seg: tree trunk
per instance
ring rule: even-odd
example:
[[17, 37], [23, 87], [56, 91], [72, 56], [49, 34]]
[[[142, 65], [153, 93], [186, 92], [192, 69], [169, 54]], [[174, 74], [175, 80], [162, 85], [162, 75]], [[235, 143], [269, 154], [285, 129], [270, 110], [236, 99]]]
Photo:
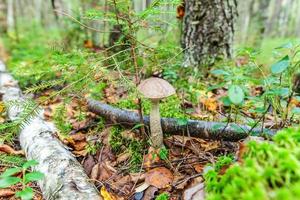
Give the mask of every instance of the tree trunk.
[[0, 0], [0, 34], [6, 32], [7, 32], [7, 8], [6, 1], [2, 0]]
[[232, 51], [234, 28], [234, 20], [237, 13], [237, 5], [236, 0], [187, 0], [185, 3], [185, 15], [183, 21], [183, 27], [182, 46], [185, 50], [184, 59], [184, 66], [190, 66], [197, 67], [201, 65], [209, 65], [214, 63], [219, 58], [228, 58], [232, 56]]

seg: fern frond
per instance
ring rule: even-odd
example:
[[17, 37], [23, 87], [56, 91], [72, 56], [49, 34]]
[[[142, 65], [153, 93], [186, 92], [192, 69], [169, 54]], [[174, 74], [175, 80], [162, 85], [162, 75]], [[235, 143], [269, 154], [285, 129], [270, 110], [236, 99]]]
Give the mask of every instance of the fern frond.
[[32, 119], [40, 114], [41, 110], [38, 106], [35, 101], [31, 100], [13, 100], [5, 103], [5, 106], [7, 110], [13, 109], [17, 109], [20, 110], [20, 113], [17, 119], [13, 122], [0, 125], [0, 131], [6, 129], [6, 128], [10, 128], [14, 126], [16, 126], [19, 128], [24, 128], [24, 125], [29, 124]]
[[1, 162], [0, 166], [18, 167], [22, 166], [26, 161], [26, 159], [24, 157], [12, 155], [0, 154], [0, 164]]
[[40, 83], [34, 85], [28, 88], [27, 87], [24, 93], [26, 94], [31, 93], [35, 93], [42, 90], [56, 86], [61, 84], [64, 83], [64, 80], [50, 80], [52, 81], [47, 81]]

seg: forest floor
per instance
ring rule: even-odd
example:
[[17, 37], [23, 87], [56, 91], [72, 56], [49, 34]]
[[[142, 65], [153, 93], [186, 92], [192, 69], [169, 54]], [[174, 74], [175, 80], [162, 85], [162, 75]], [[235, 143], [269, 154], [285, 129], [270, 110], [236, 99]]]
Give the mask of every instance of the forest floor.
[[[46, 119], [55, 123], [57, 130], [56, 137], [69, 147], [98, 189], [103, 197], [107, 199], [138, 199], [148, 200], [156, 198], [160, 200], [173, 199], [202, 199], [204, 195], [204, 175], [210, 168], [218, 168], [218, 175], [223, 175], [233, 162], [242, 163], [246, 144], [251, 140], [262, 141], [266, 138], [256, 137], [249, 137], [237, 142], [206, 140], [200, 138], [185, 136], [181, 133], [174, 135], [166, 134], [164, 141], [165, 147], [158, 150], [151, 148], [148, 137], [140, 133], [140, 125], [128, 129], [118, 124], [114, 124], [89, 111], [86, 101], [87, 96], [122, 109], [128, 109], [137, 112], [137, 96], [134, 84], [134, 74], [131, 69], [125, 69], [120, 67], [123, 57], [115, 57], [103, 50], [89, 48], [79, 51], [50, 50], [44, 47], [40, 41], [31, 42], [30, 38], [18, 44], [14, 44], [8, 47], [9, 53], [0, 55], [1, 59], [8, 60], [7, 64], [10, 71], [18, 81], [24, 92], [33, 98], [37, 104], [44, 108], [44, 115]], [[273, 74], [262, 64], [256, 63], [255, 52], [243, 49], [235, 59], [221, 64], [209, 70], [205, 75], [191, 70], [183, 69], [176, 64], [164, 68], [152, 69], [154, 76], [166, 79], [173, 84], [177, 91], [176, 95], [161, 102], [161, 113], [163, 117], [170, 117], [177, 118], [179, 123], [183, 123], [188, 119], [193, 119], [228, 123], [245, 124], [251, 127], [263, 127], [277, 130], [299, 123], [299, 114], [300, 104], [299, 99], [291, 90], [291, 76], [283, 77], [276, 72], [279, 66], [281, 72], [284, 60], [279, 60], [273, 69]], [[20, 155], [16, 133], [9, 135], [2, 133], [1, 140], [5, 143], [0, 146], [1, 171], [13, 166], [20, 166], [25, 162], [24, 157]], [[6, 190], [0, 188], [0, 196], [5, 199], [14, 199], [13, 194], [19, 189], [17, 185], [10, 188], [11, 192], [5, 195]], [[150, 102], [142, 97], [144, 114], [148, 116], [150, 109]], [[4, 107], [1, 111], [0, 120], [6, 123]], [[104, 56], [113, 59], [103, 62], [95, 58]], [[36, 189], [35, 199], [41, 199], [40, 191]], [[174, 53], [166, 56], [172, 58], [178, 54]], [[147, 74], [147, 70], [142, 70], [141, 74]], [[229, 90], [233, 85], [235, 90]], [[236, 126], [237, 132], [241, 130]], [[34, 184], [30, 186], [36, 188]]]

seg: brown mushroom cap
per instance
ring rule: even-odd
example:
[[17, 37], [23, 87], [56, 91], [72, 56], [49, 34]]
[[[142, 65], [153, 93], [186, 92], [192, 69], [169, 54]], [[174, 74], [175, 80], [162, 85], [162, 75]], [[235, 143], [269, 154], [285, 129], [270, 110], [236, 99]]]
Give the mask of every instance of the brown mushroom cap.
[[138, 87], [138, 89], [146, 98], [153, 99], [157, 99], [157, 100], [165, 98], [174, 94], [175, 94], [175, 90], [173, 86], [170, 83], [163, 79], [159, 78], [152, 77], [142, 81]]

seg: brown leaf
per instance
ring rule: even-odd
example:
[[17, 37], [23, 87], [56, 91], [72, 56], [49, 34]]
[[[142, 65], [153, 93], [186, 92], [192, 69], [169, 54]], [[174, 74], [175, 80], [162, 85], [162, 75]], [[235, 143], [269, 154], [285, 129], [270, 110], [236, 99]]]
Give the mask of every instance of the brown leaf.
[[156, 187], [152, 186], [151, 186], [147, 188], [144, 194], [144, 196], [142, 200], [151, 200], [155, 198], [155, 195], [158, 190]]
[[200, 183], [196, 185], [190, 188], [189, 188], [186, 190], [184, 192], [183, 200], [204, 200], [205, 198], [204, 183]]
[[117, 161], [116, 159], [117, 164], [119, 164], [127, 160], [131, 157], [131, 154], [129, 152], [125, 152], [119, 155], [118, 156]]
[[87, 150], [85, 149], [78, 151], [73, 151], [71, 152], [77, 156], [83, 156], [83, 157], [87, 155]]
[[117, 192], [118, 190], [118, 194], [122, 194], [122, 192], [124, 196], [124, 194], [128, 194], [130, 193], [133, 186], [133, 183], [131, 179], [130, 175], [123, 176], [121, 173], [119, 178], [118, 176], [115, 178], [114, 179], [113, 184], [111, 184], [112, 189], [116, 190]]
[[131, 180], [134, 182], [137, 182], [138, 183], [145, 180], [145, 174], [143, 173], [144, 174], [138, 173], [131, 173], [130, 176], [131, 176]]
[[90, 178], [93, 180], [97, 180], [97, 179], [99, 175], [99, 164], [97, 164], [93, 166], [91, 172]]
[[0, 197], [4, 197], [8, 198], [10, 196], [14, 195], [15, 193], [13, 190], [9, 189], [0, 189]]
[[17, 155], [24, 155], [24, 152], [21, 150], [17, 151], [15, 150], [11, 147], [5, 144], [1, 144], [0, 147], [0, 152], [3, 152], [8, 154]]
[[201, 99], [200, 101], [203, 105], [208, 111], [215, 112], [217, 110], [218, 104], [218, 103], [215, 98], [203, 98], [205, 99]]
[[87, 174], [90, 175], [92, 171], [93, 165], [94, 167], [96, 163], [92, 155], [88, 155], [86, 159], [83, 164], [84, 169]]
[[108, 86], [110, 87], [105, 88], [104, 91], [105, 96], [108, 103], [114, 104], [118, 102], [118, 96], [116, 95], [116, 91], [115, 87], [111, 84], [111, 85]]
[[196, 172], [201, 173], [202, 173], [205, 165], [201, 164], [197, 164], [193, 165], [193, 166]]
[[185, 178], [185, 175], [181, 174], [182, 173], [178, 173], [174, 176], [174, 180], [173, 182], [178, 184], [172, 184], [176, 187], [174, 188], [181, 190], [185, 188], [188, 183], [189, 179]]
[[72, 135], [69, 137], [75, 141], [79, 141], [84, 140], [86, 139], [86, 135], [80, 132], [77, 133]]
[[149, 153], [145, 155], [143, 159], [143, 164], [144, 168], [149, 169], [147, 168], [151, 168], [154, 165], [159, 163], [161, 161], [159, 157], [159, 150], [153, 149], [155, 148], [150, 147], [148, 152]]
[[105, 164], [101, 163], [103, 164], [99, 164], [99, 175], [97, 179], [100, 181], [104, 181], [110, 178], [113, 174], [113, 173], [109, 167]]
[[87, 144], [87, 142], [85, 141], [78, 141], [80, 142], [76, 142], [73, 146], [76, 151], [80, 151], [85, 149], [85, 147]]
[[162, 188], [166, 188], [167, 187], [172, 183], [174, 178], [172, 172], [168, 169], [164, 167], [158, 167], [151, 170], [146, 173], [145, 182], [160, 189]]
[[70, 121], [72, 125], [73, 129], [78, 130], [76, 129], [81, 129], [85, 127], [87, 127], [90, 122], [90, 120], [88, 119], [82, 121], [78, 121], [73, 119], [71, 120]]

